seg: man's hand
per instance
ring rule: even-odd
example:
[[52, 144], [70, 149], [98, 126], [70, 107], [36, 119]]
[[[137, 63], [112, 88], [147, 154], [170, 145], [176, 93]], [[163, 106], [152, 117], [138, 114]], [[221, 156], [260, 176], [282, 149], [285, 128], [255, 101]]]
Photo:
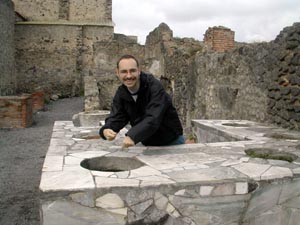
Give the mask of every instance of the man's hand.
[[117, 134], [116, 132], [115, 132], [111, 129], [104, 129], [103, 131], [103, 135], [104, 135], [106, 139], [110, 141], [115, 139]]
[[134, 146], [135, 144], [133, 140], [128, 136], [125, 136], [124, 140], [123, 141], [122, 148], [127, 148], [131, 146]]

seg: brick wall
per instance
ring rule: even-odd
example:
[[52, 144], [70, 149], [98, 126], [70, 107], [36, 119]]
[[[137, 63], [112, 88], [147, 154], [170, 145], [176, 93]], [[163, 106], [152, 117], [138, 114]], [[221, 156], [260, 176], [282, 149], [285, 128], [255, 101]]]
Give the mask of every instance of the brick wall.
[[33, 120], [32, 98], [31, 95], [23, 95], [21, 96], [0, 96], [0, 128], [24, 128], [28, 127], [32, 124]]
[[45, 93], [43, 92], [33, 92], [32, 94], [33, 110], [34, 111], [36, 111], [43, 110], [45, 106], [45, 100], [44, 102], [45, 97]]
[[220, 26], [219, 27], [215, 27], [209, 28], [206, 32], [204, 36], [204, 41], [207, 46], [218, 52], [224, 52], [233, 48], [234, 48], [235, 44], [234, 43], [234, 31], [232, 31], [228, 28]]

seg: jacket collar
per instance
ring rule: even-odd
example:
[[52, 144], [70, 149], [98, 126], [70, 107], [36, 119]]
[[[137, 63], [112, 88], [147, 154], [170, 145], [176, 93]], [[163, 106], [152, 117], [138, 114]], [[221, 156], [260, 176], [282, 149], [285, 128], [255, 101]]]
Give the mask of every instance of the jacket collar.
[[[141, 93], [146, 89], [148, 85], [147, 80], [147, 74], [141, 71], [140, 78], [140, 87], [136, 94], [139, 95], [139, 93]], [[121, 91], [121, 98], [122, 98], [128, 101], [133, 101], [131, 94], [128, 90], [126, 86], [123, 83], [120, 87]]]

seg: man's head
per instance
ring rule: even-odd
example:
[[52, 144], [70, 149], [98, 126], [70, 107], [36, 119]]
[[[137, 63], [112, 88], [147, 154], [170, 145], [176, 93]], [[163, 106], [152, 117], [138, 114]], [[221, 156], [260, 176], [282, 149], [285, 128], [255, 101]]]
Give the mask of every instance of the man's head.
[[134, 56], [130, 55], [124, 55], [118, 60], [117, 65], [117, 73], [118, 77], [120, 80], [130, 91], [135, 92], [139, 89], [140, 81], [140, 72], [139, 63], [137, 59]]

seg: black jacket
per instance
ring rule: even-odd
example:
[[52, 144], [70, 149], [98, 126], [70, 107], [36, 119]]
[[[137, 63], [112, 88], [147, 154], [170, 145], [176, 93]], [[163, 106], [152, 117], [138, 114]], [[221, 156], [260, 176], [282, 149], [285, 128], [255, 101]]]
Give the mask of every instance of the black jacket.
[[177, 112], [172, 103], [171, 97], [167, 94], [159, 80], [158, 80], [152, 75], [141, 72], [140, 79], [140, 88], [138, 92], [138, 96], [136, 102], [133, 99], [126, 86], [122, 85], [119, 87], [114, 97], [110, 115], [106, 118], [104, 126], [99, 131], [100, 136], [105, 139], [103, 132], [104, 129], [109, 128], [116, 132], [118, 132], [130, 122], [131, 127], [126, 135], [130, 137], [135, 143], [141, 142], [145, 145], [157, 146], [161, 145], [165, 145], [173, 141], [180, 135], [182, 135], [183, 131]]

